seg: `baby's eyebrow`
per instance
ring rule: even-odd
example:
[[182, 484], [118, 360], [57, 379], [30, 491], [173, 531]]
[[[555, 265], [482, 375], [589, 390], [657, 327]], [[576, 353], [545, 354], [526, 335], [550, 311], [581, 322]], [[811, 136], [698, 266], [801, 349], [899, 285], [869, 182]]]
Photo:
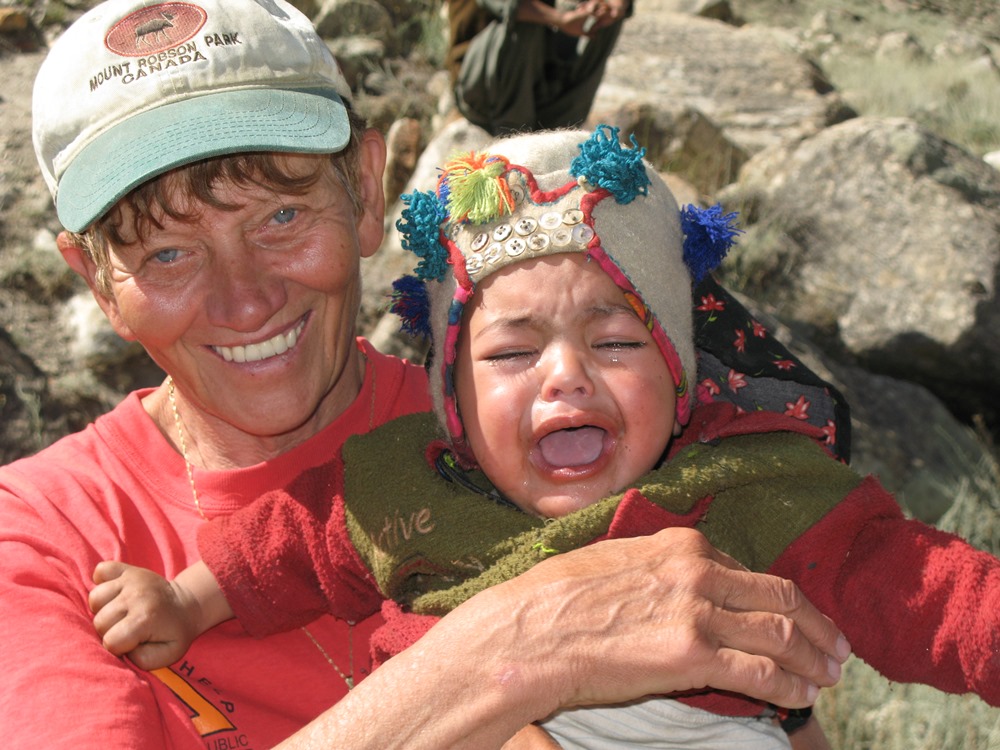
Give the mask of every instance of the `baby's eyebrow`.
[[633, 308], [625, 301], [619, 303], [594, 305], [586, 309], [588, 313], [591, 317], [609, 317], [620, 314], [635, 315]]
[[[476, 337], [487, 333], [499, 331], [533, 329], [541, 329], [547, 325], [547, 319], [535, 313], [528, 313], [522, 314], [512, 313], [498, 316], [485, 325], [477, 332]], [[625, 301], [619, 304], [595, 304], [587, 307], [580, 311], [580, 320], [608, 319], [622, 315], [637, 318], [634, 309]]]
[[534, 329], [542, 328], [543, 323], [543, 319], [536, 315], [528, 314], [519, 315], [511, 314], [494, 318], [484, 325], [480, 330], [476, 332], [476, 338], [489, 333], [500, 332], [511, 330]]

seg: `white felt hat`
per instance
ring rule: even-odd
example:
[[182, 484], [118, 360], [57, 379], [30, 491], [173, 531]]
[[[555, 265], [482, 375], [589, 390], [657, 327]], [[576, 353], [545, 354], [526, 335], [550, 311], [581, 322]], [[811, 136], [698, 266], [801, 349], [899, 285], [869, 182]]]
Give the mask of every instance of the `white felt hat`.
[[410, 284], [397, 282], [397, 302], [394, 306], [412, 330], [422, 330], [431, 334], [435, 353], [430, 375], [435, 406], [455, 446], [462, 448], [464, 431], [454, 399], [453, 371], [462, 310], [480, 281], [505, 266], [546, 255], [581, 252], [597, 263], [621, 288], [659, 346], [677, 387], [677, 418], [683, 425], [689, 417], [691, 406], [690, 384], [697, 373], [692, 325], [692, 284], [724, 257], [736, 231], [729, 226], [734, 214], [722, 216], [720, 208], [680, 210], [666, 183], [643, 159], [644, 149], [621, 147], [617, 129], [602, 126], [592, 134], [580, 131], [549, 131], [513, 137], [493, 143], [484, 153], [455, 158], [444, 166], [436, 191], [403, 196], [408, 205], [397, 225], [404, 236], [403, 246], [423, 258], [416, 270], [427, 299], [426, 321], [413, 326], [414, 312]]
[[334, 59], [306, 17], [282, 0], [203, 0], [153, 3], [134, 0], [108, 0], [85, 14], [58, 38], [39, 71], [33, 92], [33, 140], [37, 157], [63, 226], [76, 232], [85, 229], [134, 187], [172, 168], [212, 156], [252, 151], [331, 153], [344, 148], [351, 132], [344, 103], [351, 93]]

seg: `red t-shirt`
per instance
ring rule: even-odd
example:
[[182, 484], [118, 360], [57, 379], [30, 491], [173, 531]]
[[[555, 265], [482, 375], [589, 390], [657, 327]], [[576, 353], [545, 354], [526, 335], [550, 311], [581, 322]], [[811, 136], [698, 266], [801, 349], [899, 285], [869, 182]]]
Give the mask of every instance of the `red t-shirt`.
[[[131, 394], [118, 407], [78, 434], [66, 437], [36, 455], [0, 468], [0, 657], [5, 669], [0, 685], [0, 724], [5, 746], [95, 748], [126, 747], [264, 750], [288, 736], [345, 695], [345, 684], [307, 634], [298, 629], [257, 640], [249, 637], [236, 621], [226, 622], [198, 639], [181, 662], [155, 674], [143, 672], [104, 650], [93, 627], [87, 600], [94, 565], [108, 558], [153, 569], [169, 578], [199, 559], [195, 532], [204, 523], [194, 506], [183, 460], [161, 434], [140, 403], [149, 390]], [[363, 341], [370, 364], [360, 395], [339, 419], [308, 441], [270, 462], [233, 471], [195, 471], [201, 506], [209, 518], [229, 514], [271, 490], [284, 487], [305, 470], [327, 462], [348, 437], [401, 415], [430, 408], [424, 370], [378, 353]], [[307, 627], [335, 663], [347, 673], [351, 659], [346, 625], [326, 616]], [[355, 627], [353, 649], [355, 680], [365, 676], [370, 624]], [[374, 367], [378, 401], [373, 415], [371, 393]]]

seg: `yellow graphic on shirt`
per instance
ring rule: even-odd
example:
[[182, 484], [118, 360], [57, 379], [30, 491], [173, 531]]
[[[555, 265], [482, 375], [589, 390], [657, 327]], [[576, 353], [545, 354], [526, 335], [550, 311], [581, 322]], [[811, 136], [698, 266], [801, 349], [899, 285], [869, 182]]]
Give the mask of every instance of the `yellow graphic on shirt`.
[[168, 668], [160, 668], [150, 672], [167, 686], [192, 712], [191, 719], [194, 726], [201, 736], [205, 737], [221, 731], [234, 730], [235, 726], [229, 721], [225, 715], [192, 686], [179, 675]]

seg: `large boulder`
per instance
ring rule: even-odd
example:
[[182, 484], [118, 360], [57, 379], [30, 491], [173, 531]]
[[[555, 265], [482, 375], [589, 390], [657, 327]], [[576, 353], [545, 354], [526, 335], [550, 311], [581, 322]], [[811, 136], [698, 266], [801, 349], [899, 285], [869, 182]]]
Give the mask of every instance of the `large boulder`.
[[727, 280], [755, 299], [773, 306], [784, 318], [804, 322], [820, 333], [819, 342], [831, 351], [841, 351], [875, 372], [924, 384], [964, 416], [980, 414], [996, 426], [1000, 409], [1000, 303], [996, 291], [1000, 266], [1000, 173], [983, 161], [905, 119], [860, 118], [832, 127], [815, 136], [760, 152], [745, 165], [738, 183], [721, 194], [726, 205], [742, 210], [750, 230], [727, 264]]
[[627, 20], [607, 67], [592, 110], [592, 121], [627, 106], [647, 105], [657, 111], [697, 110], [721, 128], [736, 147], [751, 154], [768, 146], [815, 133], [828, 125], [853, 115], [814, 64], [795, 51], [795, 36], [777, 29], [752, 26], [735, 27], [724, 22], [664, 11], [660, 5], [670, 6], [669, 0], [654, 0], [637, 4], [635, 15]]

